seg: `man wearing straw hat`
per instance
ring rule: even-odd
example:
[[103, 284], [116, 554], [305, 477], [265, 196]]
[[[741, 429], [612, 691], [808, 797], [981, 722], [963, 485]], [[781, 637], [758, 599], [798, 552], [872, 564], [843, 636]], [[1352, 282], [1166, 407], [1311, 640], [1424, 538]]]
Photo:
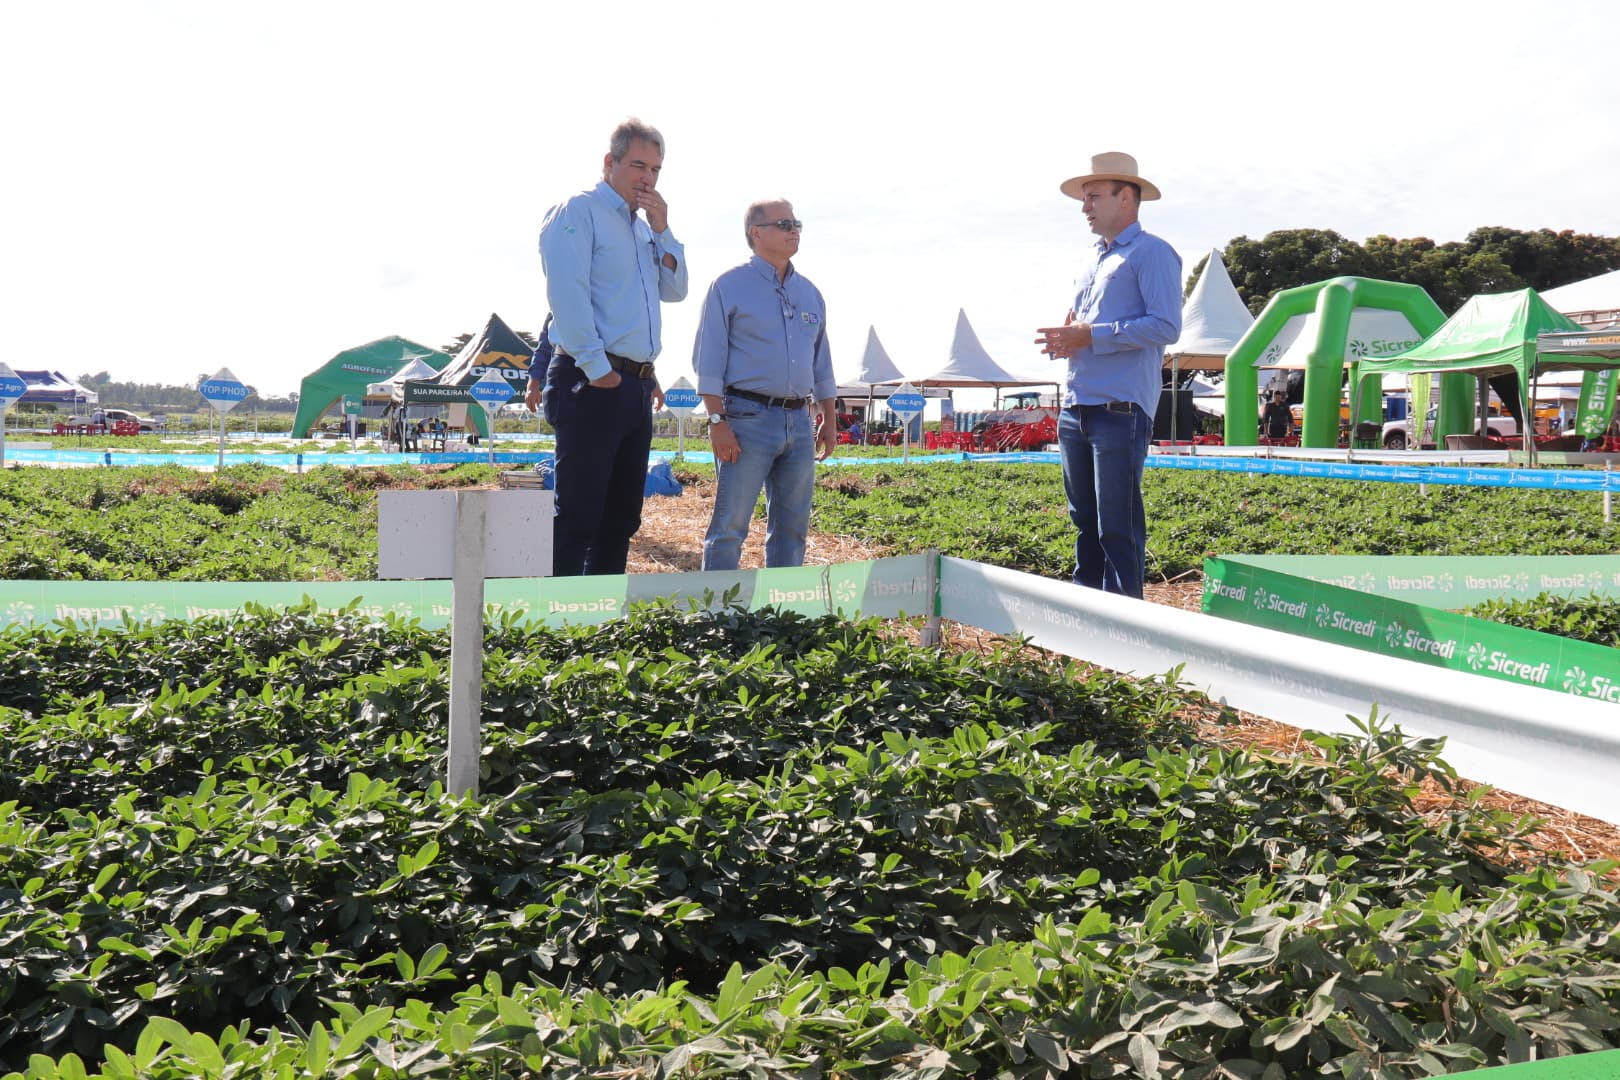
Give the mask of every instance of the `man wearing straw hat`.
[[1074, 583], [1140, 599], [1145, 575], [1146, 525], [1140, 485], [1161, 388], [1164, 349], [1179, 338], [1181, 326], [1181, 261], [1167, 242], [1142, 230], [1137, 218], [1141, 202], [1160, 199], [1159, 189], [1140, 175], [1133, 156], [1111, 151], [1093, 156], [1089, 173], [1064, 181], [1061, 192], [1080, 201], [1091, 231], [1099, 236], [1094, 253], [1080, 274], [1076, 297], [1061, 326], [1039, 328], [1036, 341], [1048, 355], [1068, 359], [1068, 370], [1058, 434], [1069, 514], [1077, 529]]

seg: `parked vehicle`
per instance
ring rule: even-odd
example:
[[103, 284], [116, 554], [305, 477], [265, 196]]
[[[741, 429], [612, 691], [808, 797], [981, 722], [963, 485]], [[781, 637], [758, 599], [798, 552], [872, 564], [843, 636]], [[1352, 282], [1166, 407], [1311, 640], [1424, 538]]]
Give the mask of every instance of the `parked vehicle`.
[[[1382, 444], [1386, 449], [1403, 450], [1408, 449], [1408, 434], [1405, 419], [1387, 421], [1382, 427]], [[1504, 439], [1518, 438], [1519, 432], [1516, 420], [1510, 414], [1492, 415], [1488, 418], [1488, 433], [1492, 436]], [[1429, 439], [1423, 444], [1424, 448], [1432, 448], [1437, 444], [1433, 441], [1437, 412], [1436, 406], [1428, 410], [1426, 429]]]
[[[101, 409], [102, 423], [110, 429], [116, 422], [134, 423], [142, 434], [150, 433], [161, 429], [164, 425], [162, 420], [140, 416], [127, 410], [115, 408]], [[87, 426], [96, 422], [96, 417], [92, 414], [72, 417], [66, 422], [69, 426]]]

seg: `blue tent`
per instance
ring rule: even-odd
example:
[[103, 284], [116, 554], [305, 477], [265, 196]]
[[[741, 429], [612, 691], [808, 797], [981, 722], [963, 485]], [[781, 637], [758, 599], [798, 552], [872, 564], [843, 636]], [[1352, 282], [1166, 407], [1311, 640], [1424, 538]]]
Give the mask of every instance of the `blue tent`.
[[94, 403], [98, 401], [98, 394], [81, 386], [57, 371], [14, 369], [17, 376], [27, 384], [27, 392], [19, 399], [19, 403], [29, 403], [69, 405]]

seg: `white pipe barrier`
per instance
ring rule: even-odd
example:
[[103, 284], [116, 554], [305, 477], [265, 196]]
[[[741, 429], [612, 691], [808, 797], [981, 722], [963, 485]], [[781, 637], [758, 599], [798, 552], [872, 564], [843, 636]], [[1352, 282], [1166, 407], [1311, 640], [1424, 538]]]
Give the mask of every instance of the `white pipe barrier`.
[[1411, 736], [1446, 738], [1443, 758], [1466, 778], [1615, 823], [1620, 820], [1620, 709], [1607, 703], [1418, 664], [972, 562], [945, 557], [940, 571], [941, 617], [996, 633], [1024, 637], [1042, 648], [1122, 672], [1152, 676], [1183, 664], [1182, 679], [1215, 701], [1301, 728], [1355, 734], [1349, 716], [1366, 718], [1371, 704]]

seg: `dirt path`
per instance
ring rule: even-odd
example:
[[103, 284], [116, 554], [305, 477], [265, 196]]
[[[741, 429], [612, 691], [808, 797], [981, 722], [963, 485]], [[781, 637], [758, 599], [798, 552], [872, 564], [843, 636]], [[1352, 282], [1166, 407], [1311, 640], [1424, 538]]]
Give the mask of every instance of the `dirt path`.
[[[632, 542], [628, 569], [634, 573], [700, 570], [702, 540], [713, 506], [713, 481], [687, 481], [681, 497], [650, 497], [644, 506], [642, 530]], [[1544, 823], [1532, 841], [1543, 853], [1581, 860], [1620, 859], [1620, 830], [1606, 823], [1497, 789], [1482, 797], [1487, 806], [1541, 819]], [[1251, 714], [1226, 712], [1212, 706], [1193, 712], [1203, 738], [1212, 743], [1247, 747], [1279, 754], [1315, 753], [1296, 727]], [[805, 563], [818, 565], [875, 558], [882, 553], [861, 540], [812, 532]], [[1147, 585], [1144, 593], [1149, 601], [1198, 612], [1202, 594], [1201, 579]], [[950, 646], [965, 649], [986, 649], [995, 637], [966, 627], [953, 627], [947, 632]], [[741, 565], [745, 570], [763, 567], [763, 522], [756, 521], [744, 546]], [[1444, 814], [1454, 798], [1431, 785], [1418, 799], [1419, 810], [1436, 817]]]

